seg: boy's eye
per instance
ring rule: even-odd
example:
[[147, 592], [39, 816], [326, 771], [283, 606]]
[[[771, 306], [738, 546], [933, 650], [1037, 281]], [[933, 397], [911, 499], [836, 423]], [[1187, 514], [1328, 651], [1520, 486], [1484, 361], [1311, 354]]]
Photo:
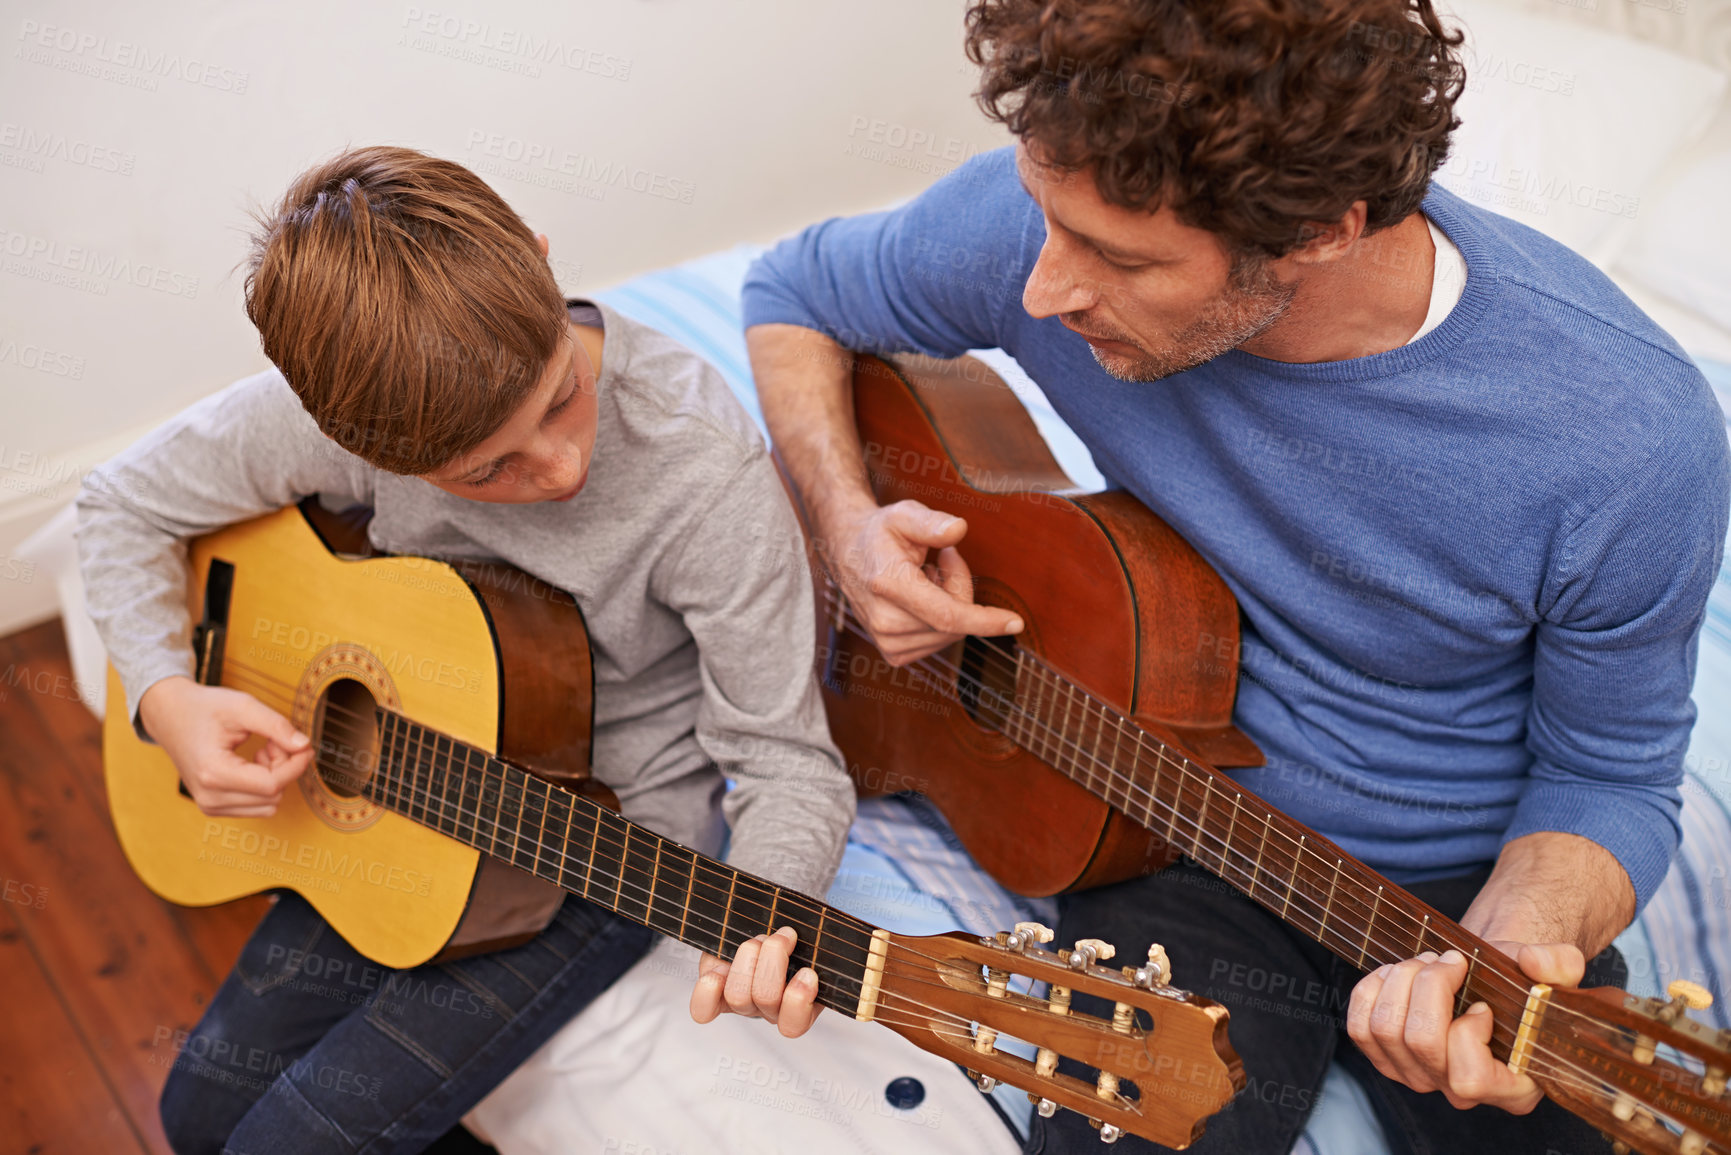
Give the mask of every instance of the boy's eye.
[[466, 486], [477, 488], [484, 487], [497, 479], [502, 471], [502, 463], [496, 462], [490, 471], [480, 478], [463, 482]]

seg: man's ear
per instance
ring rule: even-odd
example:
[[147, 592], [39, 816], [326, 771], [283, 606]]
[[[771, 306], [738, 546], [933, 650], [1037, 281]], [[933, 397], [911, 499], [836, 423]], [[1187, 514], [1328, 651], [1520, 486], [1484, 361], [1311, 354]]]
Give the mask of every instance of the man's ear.
[[1333, 262], [1344, 256], [1363, 234], [1367, 217], [1367, 203], [1361, 200], [1354, 202], [1340, 220], [1331, 223], [1315, 222], [1307, 223], [1298, 245], [1287, 254], [1287, 259], [1298, 265], [1318, 265]]
[[536, 233], [535, 237], [537, 244], [544, 258], [548, 257], [550, 249], [549, 237], [545, 234]]

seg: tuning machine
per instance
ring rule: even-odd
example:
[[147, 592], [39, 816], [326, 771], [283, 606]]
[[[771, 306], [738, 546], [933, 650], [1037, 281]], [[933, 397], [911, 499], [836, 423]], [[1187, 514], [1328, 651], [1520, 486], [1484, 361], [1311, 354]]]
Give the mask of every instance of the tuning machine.
[[1108, 961], [1115, 956], [1115, 946], [1100, 939], [1086, 938], [1077, 941], [1068, 953], [1066, 961], [1072, 969], [1083, 970], [1100, 962]]
[[1126, 974], [1136, 987], [1147, 990], [1167, 987], [1171, 980], [1171, 964], [1162, 945], [1155, 942], [1148, 948], [1147, 961], [1143, 966], [1135, 968], [1124, 968]]
[[1013, 932], [998, 934], [999, 942], [1006, 948], [1017, 953], [1024, 953], [1030, 945], [1048, 943], [1055, 937], [1054, 930], [1038, 922], [1025, 921], [1016, 923]]

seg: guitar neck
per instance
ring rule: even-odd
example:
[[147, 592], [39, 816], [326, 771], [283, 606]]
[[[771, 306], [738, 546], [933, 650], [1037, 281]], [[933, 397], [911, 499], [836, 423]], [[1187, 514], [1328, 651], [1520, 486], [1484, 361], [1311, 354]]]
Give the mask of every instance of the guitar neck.
[[1509, 958], [1319, 835], [1283, 815], [1219, 771], [1193, 759], [1059, 673], [1028, 650], [1015, 649], [1014, 681], [995, 694], [988, 685], [973, 687], [981, 707], [1009, 738], [1162, 838], [1168, 847], [1185, 855], [1333, 953], [1366, 971], [1430, 951], [1458, 950], [1468, 961], [1468, 974], [1457, 999], [1456, 1014], [1480, 999], [1496, 1011], [1493, 1044], [1505, 1054], [1515, 1035], [1529, 982]]
[[550, 784], [479, 749], [394, 712], [379, 709], [379, 764], [361, 790], [374, 803], [546, 880], [620, 916], [715, 956], [730, 959], [743, 942], [787, 925], [799, 932], [791, 967], [812, 966], [818, 976], [818, 1001], [855, 1017], [870, 1017], [882, 952], [881, 931], [818, 900], [732, 868], [660, 836], [583, 797]]

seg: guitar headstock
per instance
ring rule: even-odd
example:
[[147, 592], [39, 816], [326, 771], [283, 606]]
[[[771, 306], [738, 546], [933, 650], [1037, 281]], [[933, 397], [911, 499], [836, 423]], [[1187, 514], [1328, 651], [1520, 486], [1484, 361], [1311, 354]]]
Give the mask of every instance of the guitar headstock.
[[[1623, 1149], [1653, 1155], [1731, 1155], [1731, 1091], [1727, 1091], [1727, 1073], [1731, 1071], [1731, 1029], [1719, 1030], [1692, 1019], [1688, 1012], [1710, 1006], [1712, 996], [1695, 984], [1681, 981], [1670, 984], [1669, 999], [1642, 998], [1614, 988], [1552, 990], [1533, 1033], [1534, 1041], [1524, 1066], [1548, 1095], [1600, 1128]], [[1667, 1047], [1681, 1062], [1660, 1052]]]
[[[1067, 951], [1043, 949], [1052, 932], [1037, 924], [1023, 924], [989, 939], [957, 933], [926, 937], [890, 936], [874, 1018], [924, 1048], [964, 1066], [986, 1092], [1001, 1082], [1024, 1090], [1046, 1117], [1062, 1106], [1089, 1117], [1108, 1144], [1127, 1132], [1176, 1149], [1190, 1145], [1201, 1132], [1206, 1119], [1226, 1105], [1245, 1082], [1241, 1064], [1227, 1039], [1227, 1010], [1216, 1003], [1170, 986], [1164, 952], [1155, 946], [1142, 966], [1108, 967], [1114, 948], [1097, 940], [1083, 940]], [[1097, 996], [1112, 1008], [1104, 1015], [1089, 1014], [1073, 1005], [1075, 994]], [[1059, 1059], [1073, 1059], [1101, 1072], [1095, 1081], [1058, 1070]], [[1047, 984], [1044, 997], [1028, 992], [1036, 982]]]

